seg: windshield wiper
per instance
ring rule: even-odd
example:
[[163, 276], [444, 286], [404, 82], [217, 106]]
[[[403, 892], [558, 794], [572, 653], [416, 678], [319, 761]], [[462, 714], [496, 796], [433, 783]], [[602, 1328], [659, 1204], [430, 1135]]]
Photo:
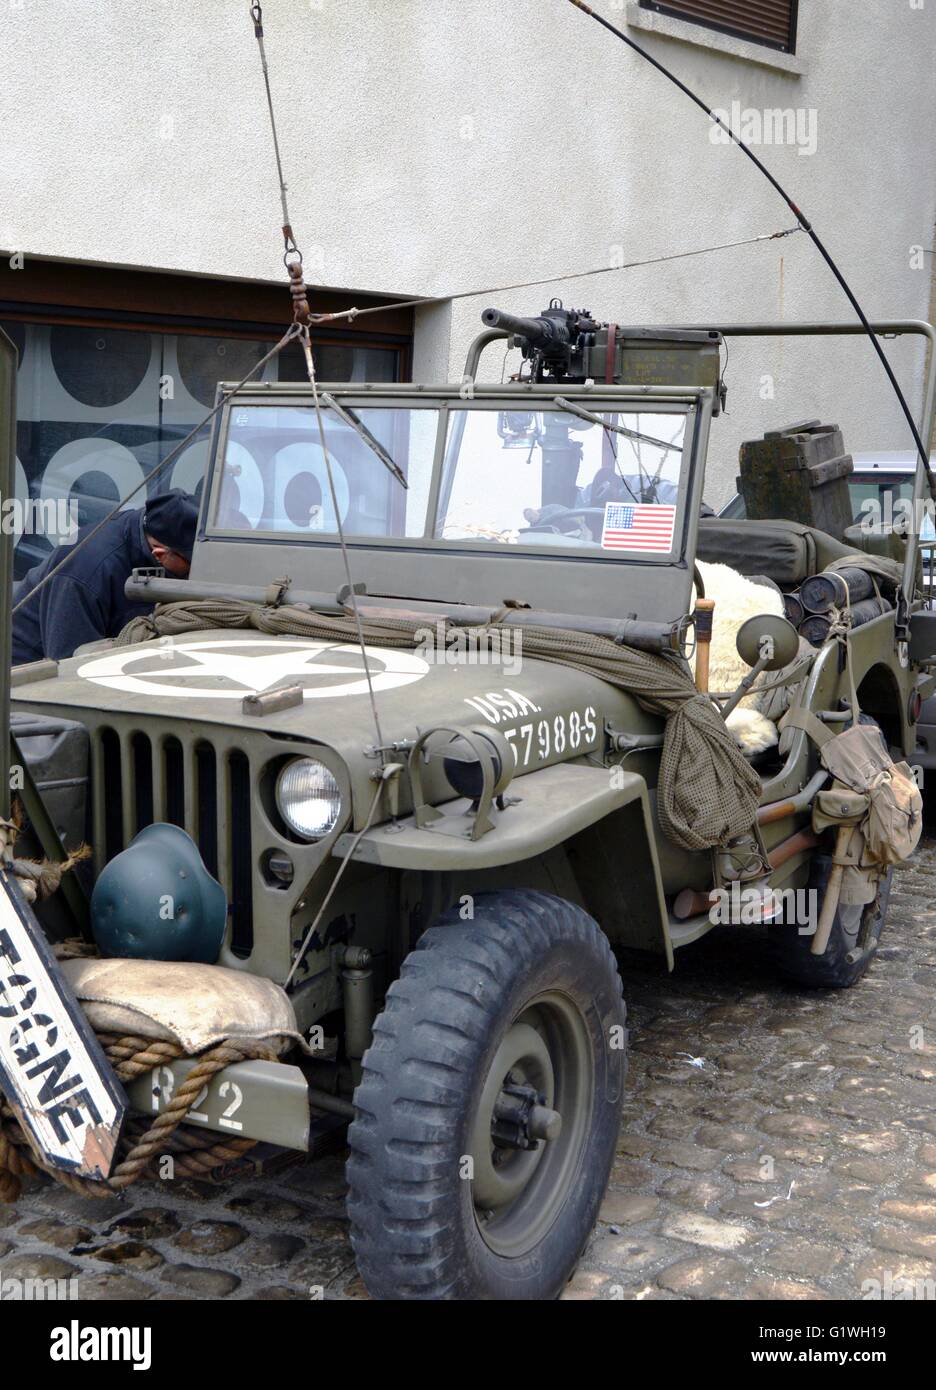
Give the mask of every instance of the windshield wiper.
[[674, 451], [676, 446], [672, 442], [664, 441], [617, 424], [613, 424], [605, 420], [600, 416], [565, 398], [555, 397], [553, 402], [563, 410], [602, 427], [631, 439], [646, 443], [662, 449], [667, 453]]
[[404, 488], [408, 490], [408, 483], [403, 472], [384, 447], [358, 417], [347, 406], [341, 406], [329, 393], [322, 391], [319, 398], [354, 430], [380, 461], [393, 475]]

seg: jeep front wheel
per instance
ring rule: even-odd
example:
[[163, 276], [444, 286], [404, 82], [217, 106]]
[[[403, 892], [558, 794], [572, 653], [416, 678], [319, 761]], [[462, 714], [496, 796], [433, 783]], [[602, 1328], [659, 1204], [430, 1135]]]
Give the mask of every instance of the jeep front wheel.
[[626, 1040], [620, 978], [605, 936], [584, 910], [546, 893], [515, 890], [477, 895], [469, 922], [454, 909], [423, 935], [389, 992], [363, 1065], [349, 1137], [349, 1210], [353, 1246], [364, 1282], [373, 1296], [388, 1299], [554, 1299], [561, 1293], [594, 1226], [613, 1160], [620, 1121]]

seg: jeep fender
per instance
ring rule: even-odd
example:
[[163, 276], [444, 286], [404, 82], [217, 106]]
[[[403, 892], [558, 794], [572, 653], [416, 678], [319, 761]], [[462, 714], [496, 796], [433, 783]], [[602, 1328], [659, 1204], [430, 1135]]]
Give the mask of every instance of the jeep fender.
[[527, 860], [564, 845], [586, 905], [613, 943], [664, 953], [672, 969], [672, 951], [646, 781], [635, 772], [563, 762], [524, 775], [509, 784], [507, 808], [497, 814], [497, 825], [474, 841], [470, 837], [469, 801], [463, 798], [441, 805], [442, 819], [418, 829], [411, 816], [373, 828], [360, 837], [348, 832], [336, 839], [332, 854], [391, 869], [460, 873], [500, 867]]

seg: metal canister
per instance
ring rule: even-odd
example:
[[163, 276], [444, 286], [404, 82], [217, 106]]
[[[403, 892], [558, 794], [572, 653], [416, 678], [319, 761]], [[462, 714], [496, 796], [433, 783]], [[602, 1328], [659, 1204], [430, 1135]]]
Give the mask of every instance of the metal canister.
[[827, 613], [834, 607], [842, 608], [849, 604], [854, 605], [873, 596], [874, 584], [870, 572], [859, 568], [844, 568], [837, 571], [829, 571], [804, 579], [799, 591], [799, 598], [804, 608], [812, 613]]
[[[814, 647], [822, 646], [828, 635], [832, 620], [829, 615], [809, 613], [799, 626], [798, 631]], [[852, 626], [856, 627], [868, 622], [890, 610], [892, 606], [888, 600], [874, 596], [851, 606], [851, 616]]]
[[825, 615], [815, 614], [809, 614], [801, 623], [798, 628], [799, 634], [815, 647], [821, 647], [826, 639], [831, 625], [831, 619]]
[[805, 618], [805, 610], [798, 592], [783, 594], [783, 600], [785, 616], [797, 629]]

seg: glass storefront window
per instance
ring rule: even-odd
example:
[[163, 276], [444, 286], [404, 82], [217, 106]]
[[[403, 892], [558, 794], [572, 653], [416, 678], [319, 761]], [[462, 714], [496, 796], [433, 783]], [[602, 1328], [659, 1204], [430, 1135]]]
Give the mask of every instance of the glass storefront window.
[[[143, 481], [214, 403], [217, 381], [238, 381], [267, 353], [274, 340], [2, 320], [1, 325], [19, 349], [16, 474], [18, 507], [15, 559], [15, 578], [20, 578], [77, 527], [100, 519], [122, 498]], [[326, 342], [315, 347], [316, 370], [321, 381], [394, 381], [399, 373], [396, 348]], [[147, 492], [180, 487], [199, 496], [207, 460], [208, 428], [147, 488], [127, 505], [142, 506]], [[304, 362], [293, 344], [264, 368], [257, 381], [304, 380]]]

